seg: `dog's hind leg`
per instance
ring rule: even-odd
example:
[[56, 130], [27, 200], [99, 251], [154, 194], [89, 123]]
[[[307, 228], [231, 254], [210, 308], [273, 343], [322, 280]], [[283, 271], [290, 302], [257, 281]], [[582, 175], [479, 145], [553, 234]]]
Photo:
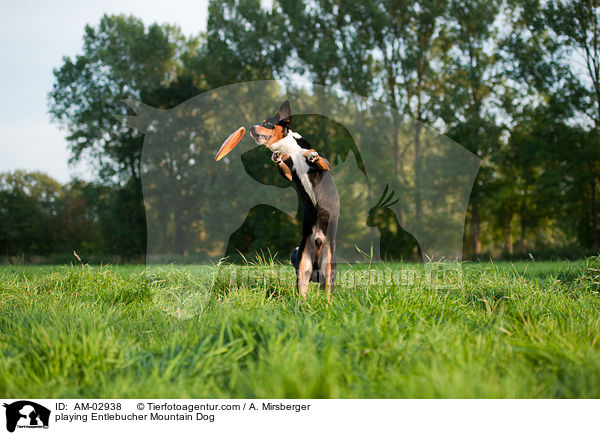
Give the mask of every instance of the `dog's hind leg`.
[[332, 289], [334, 284], [335, 276], [335, 272], [332, 265], [332, 253], [331, 248], [329, 243], [325, 243], [323, 247], [321, 255], [320, 260], [319, 268], [321, 272], [320, 279], [321, 288], [325, 294], [327, 298], [327, 302], [330, 301]]
[[297, 286], [300, 293], [303, 298], [306, 298], [308, 287], [312, 273], [313, 268], [312, 255], [311, 255], [313, 250], [311, 244], [307, 243], [304, 248], [301, 255], [297, 272]]

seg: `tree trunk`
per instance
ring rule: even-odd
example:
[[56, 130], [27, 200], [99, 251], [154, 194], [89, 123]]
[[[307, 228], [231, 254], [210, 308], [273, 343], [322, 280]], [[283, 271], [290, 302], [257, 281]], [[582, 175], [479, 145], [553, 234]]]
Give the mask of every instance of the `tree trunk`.
[[398, 137], [398, 121], [395, 113], [392, 113], [393, 124], [393, 128], [392, 135], [393, 133], [392, 142], [394, 151], [396, 178], [399, 182], [402, 180], [402, 168]]
[[472, 223], [473, 239], [473, 243], [474, 251], [475, 255], [479, 255], [481, 252], [480, 227], [480, 219], [478, 207], [478, 203], [476, 198], [473, 198], [472, 205]]
[[594, 251], [598, 251], [598, 235], [597, 222], [596, 203], [595, 199], [596, 195], [596, 180], [594, 177], [591, 182], [591, 215], [592, 235], [593, 247]]
[[505, 250], [508, 254], [511, 258], [513, 254], [513, 219], [512, 214], [509, 219], [505, 234]]
[[[395, 112], [392, 112], [393, 129], [392, 134], [393, 134], [392, 143], [394, 152], [396, 175], [397, 179], [400, 180], [402, 175], [402, 166], [398, 138], [398, 120]], [[385, 64], [387, 75], [387, 86], [389, 94], [390, 105], [392, 109], [397, 110], [396, 82], [392, 67], [387, 60]]]
[[527, 253], [527, 249], [528, 241], [526, 235], [526, 228], [525, 215], [526, 211], [524, 207], [522, 207], [520, 218], [521, 227], [520, 232], [521, 232], [520, 237], [520, 249], [521, 253], [525, 254]]
[[416, 215], [417, 219], [421, 218], [422, 214], [421, 182], [421, 167], [420, 144], [420, 139], [421, 123], [418, 121], [414, 121], [415, 123], [414, 153], [415, 163], [415, 180], [414, 184], [415, 188], [415, 203]]

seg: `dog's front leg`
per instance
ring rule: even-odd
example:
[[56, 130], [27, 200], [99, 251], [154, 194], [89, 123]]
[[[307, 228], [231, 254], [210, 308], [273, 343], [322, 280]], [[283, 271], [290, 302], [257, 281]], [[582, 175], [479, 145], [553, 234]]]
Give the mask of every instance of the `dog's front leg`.
[[307, 242], [302, 252], [298, 268], [297, 275], [297, 286], [300, 293], [305, 300], [310, 280], [312, 274], [313, 266], [312, 256], [313, 248], [310, 243]]
[[308, 164], [313, 168], [322, 170], [326, 171], [331, 170], [331, 165], [328, 160], [320, 156], [316, 151], [311, 149], [305, 152], [304, 155]]
[[[289, 181], [292, 181], [292, 172], [290, 168], [291, 160], [289, 155], [283, 154], [278, 151], [273, 152], [271, 159], [277, 167], [281, 175]], [[285, 163], [289, 160], [289, 164]]]

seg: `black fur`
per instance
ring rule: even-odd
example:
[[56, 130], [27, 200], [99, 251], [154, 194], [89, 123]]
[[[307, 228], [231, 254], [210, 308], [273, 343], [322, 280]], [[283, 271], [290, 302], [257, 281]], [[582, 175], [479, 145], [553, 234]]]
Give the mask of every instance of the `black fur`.
[[[334, 283], [337, 272], [335, 261], [335, 241], [339, 216], [339, 198], [337, 189], [331, 173], [311, 166], [308, 173], [310, 182], [313, 187], [316, 203], [316, 207], [312, 202], [309, 195], [304, 188], [296, 172], [292, 170], [293, 181], [300, 198], [302, 206], [302, 240], [299, 246], [292, 251], [290, 259], [295, 268], [297, 273], [301, 255], [305, 248], [306, 240], [313, 234], [313, 228], [322, 231], [329, 243], [332, 253], [332, 279]], [[318, 261], [314, 261], [311, 281], [319, 282], [320, 274]], [[308, 141], [301, 139], [302, 144], [296, 139], [302, 148], [312, 149]], [[291, 157], [284, 162], [293, 170], [293, 163]]]
[[[289, 180], [290, 175], [297, 191], [302, 205], [302, 239], [300, 245], [291, 252], [290, 260], [296, 271], [298, 287], [304, 297], [308, 284], [305, 280], [309, 278], [305, 273], [309, 272], [310, 263], [306, 264], [304, 271], [299, 270], [303, 258], [308, 259], [309, 254], [312, 265], [312, 273], [309, 280], [320, 282], [323, 289], [327, 291], [328, 300], [337, 275], [337, 268], [335, 260], [335, 242], [340, 208], [338, 192], [330, 171], [331, 166], [326, 160], [320, 156], [315, 160], [303, 152], [302, 156], [308, 165], [308, 181], [314, 194], [314, 204], [301, 181], [297, 172], [291, 156], [280, 155], [273, 159], [282, 175]], [[283, 137], [288, 136], [291, 119], [291, 112], [289, 102], [285, 101], [275, 115], [250, 128], [250, 134], [259, 143], [258, 137], [263, 140], [265, 136], [258, 133], [260, 127], [273, 130], [276, 124], [283, 128]], [[293, 138], [301, 149], [314, 151], [309, 142], [294, 134]], [[326, 271], [319, 270], [321, 263], [330, 265], [331, 275], [327, 281]], [[302, 282], [299, 275], [303, 275]], [[285, 160], [276, 160], [280, 158]]]

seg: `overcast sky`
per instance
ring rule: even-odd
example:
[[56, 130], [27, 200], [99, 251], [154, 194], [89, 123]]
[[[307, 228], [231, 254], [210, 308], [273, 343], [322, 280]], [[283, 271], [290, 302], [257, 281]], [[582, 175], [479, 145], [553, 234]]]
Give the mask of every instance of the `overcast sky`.
[[146, 25], [153, 22], [178, 24], [185, 34], [195, 34], [206, 29], [207, 11], [207, 1], [156, 0], [48, 1], [21, 0], [12, 2], [3, 1], [0, 7], [0, 106], [0, 172], [17, 169], [40, 170], [47, 173], [61, 182], [67, 182], [73, 175], [89, 179], [91, 175], [84, 164], [69, 168], [67, 161], [69, 157], [65, 139], [66, 133], [51, 122], [47, 110], [47, 95], [53, 83], [53, 68], [59, 67], [63, 56], [73, 56], [81, 52], [83, 29], [86, 24], [97, 24], [103, 14], [132, 14], [142, 19]]

